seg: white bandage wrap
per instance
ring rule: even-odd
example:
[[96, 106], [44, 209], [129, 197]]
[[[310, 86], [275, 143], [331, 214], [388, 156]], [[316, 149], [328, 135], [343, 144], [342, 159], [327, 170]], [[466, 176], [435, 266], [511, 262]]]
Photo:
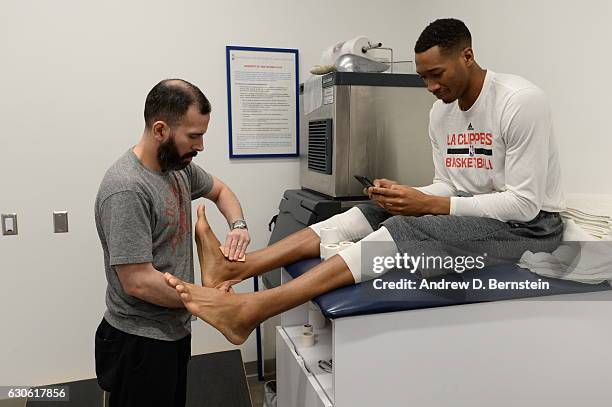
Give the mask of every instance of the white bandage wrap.
[[380, 250], [380, 254], [377, 250], [377, 256], [395, 256], [397, 252], [397, 247], [388, 230], [384, 226], [371, 233], [355, 244], [341, 251], [338, 255], [344, 260], [353, 276], [356, 284], [361, 282], [370, 280], [381, 275], [374, 273], [371, 267], [362, 268], [362, 244], [365, 242], [384, 242], [377, 244], [376, 248]]
[[356, 207], [354, 207], [345, 212], [334, 216], [324, 221], [311, 225], [310, 227], [319, 237], [321, 234], [321, 229], [327, 227], [336, 227], [338, 230], [338, 235], [339, 241], [355, 241], [363, 238], [374, 231], [361, 211]]

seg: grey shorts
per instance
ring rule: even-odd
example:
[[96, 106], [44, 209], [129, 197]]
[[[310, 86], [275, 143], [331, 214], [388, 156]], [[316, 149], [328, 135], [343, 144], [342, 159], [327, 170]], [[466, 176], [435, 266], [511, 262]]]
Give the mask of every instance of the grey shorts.
[[[489, 218], [465, 216], [440, 215], [410, 216], [393, 215], [379, 206], [368, 204], [358, 206], [374, 230], [383, 225], [388, 229], [400, 253], [446, 256], [469, 255], [481, 255], [486, 252], [486, 265], [516, 262], [527, 249], [533, 252], [552, 252], [559, 246], [563, 233], [563, 224], [560, 214], [542, 211], [530, 222], [504, 222]], [[441, 270], [421, 270], [422, 277], [430, 277], [449, 273]]]

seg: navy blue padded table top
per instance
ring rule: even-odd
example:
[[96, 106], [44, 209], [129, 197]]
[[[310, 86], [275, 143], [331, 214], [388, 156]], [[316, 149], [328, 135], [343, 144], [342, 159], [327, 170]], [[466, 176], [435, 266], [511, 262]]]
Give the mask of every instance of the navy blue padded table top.
[[[346, 286], [321, 295], [313, 300], [319, 306], [326, 318], [336, 318], [348, 316], [370, 314], [482, 302], [546, 296], [553, 295], [611, 290], [610, 284], [606, 283], [592, 285], [565, 280], [546, 278], [533, 273], [514, 264], [503, 264], [476, 271], [470, 271], [460, 274], [455, 273], [426, 280], [428, 282], [439, 282], [472, 284], [479, 279], [487, 289], [465, 289], [461, 288], [433, 289], [419, 288], [422, 279], [405, 271], [392, 270], [380, 276], [381, 282], [405, 282], [412, 281], [416, 288], [411, 289], [379, 290], [374, 288], [372, 280], [355, 285]], [[549, 288], [527, 289], [488, 289], [488, 283], [490, 279], [500, 282], [549, 282]], [[300, 276], [321, 262], [317, 257], [294, 263], [284, 268], [294, 278]]]

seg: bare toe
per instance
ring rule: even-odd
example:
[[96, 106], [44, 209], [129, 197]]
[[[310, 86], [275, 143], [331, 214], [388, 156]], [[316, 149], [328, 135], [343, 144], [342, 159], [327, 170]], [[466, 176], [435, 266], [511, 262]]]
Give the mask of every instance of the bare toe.
[[180, 280], [176, 278], [172, 275], [168, 273], [164, 273], [164, 278], [166, 282], [170, 287], [175, 288], [176, 288], [177, 285], [180, 284]]

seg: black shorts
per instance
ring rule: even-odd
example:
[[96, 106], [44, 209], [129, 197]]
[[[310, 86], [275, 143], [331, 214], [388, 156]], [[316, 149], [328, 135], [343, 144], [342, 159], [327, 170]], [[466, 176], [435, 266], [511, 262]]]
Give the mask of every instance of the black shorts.
[[96, 374], [100, 387], [110, 393], [109, 407], [137, 407], [141, 406], [152, 407], [184, 407], [186, 399], [187, 366], [191, 355], [191, 334], [177, 341], [165, 341], [128, 334], [111, 326], [103, 318], [95, 333], [95, 352]]

